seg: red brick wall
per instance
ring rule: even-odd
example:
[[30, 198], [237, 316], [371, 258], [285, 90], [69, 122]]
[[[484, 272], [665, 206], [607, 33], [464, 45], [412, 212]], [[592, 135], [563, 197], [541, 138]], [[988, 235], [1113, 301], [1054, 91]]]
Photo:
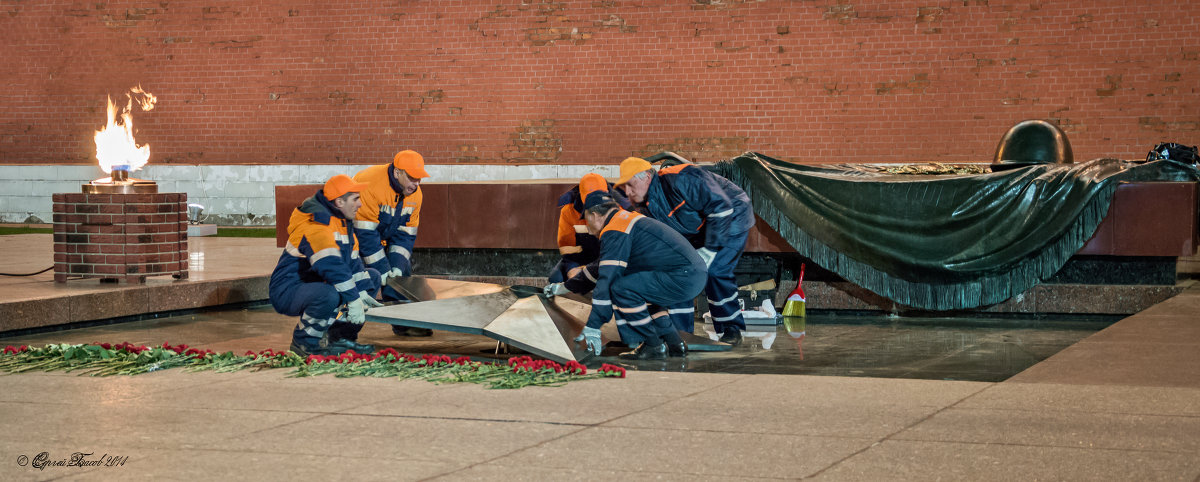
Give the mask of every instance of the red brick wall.
[[143, 282], [145, 276], [170, 274], [186, 278], [188, 267], [186, 205], [187, 195], [181, 193], [117, 194], [55, 193], [53, 197], [53, 214], [55, 277], [56, 282], [64, 282], [73, 277], [121, 279]]
[[137, 83], [160, 97], [156, 111], [135, 115], [139, 141], [151, 144], [152, 163], [374, 163], [407, 146], [425, 153], [430, 162], [613, 163], [628, 155], [670, 150], [705, 161], [753, 150], [801, 162], [890, 161], [987, 161], [1006, 128], [1025, 118], [1048, 118], [1067, 130], [1079, 160], [1108, 156], [1136, 159], [1161, 140], [1200, 144], [1200, 2], [1087, 0], [1004, 2], [993, 0], [858, 2], [851, 0], [672, 0], [319, 2], [315, 1], [5, 1], [0, 12], [0, 82], [0, 163], [91, 163], [93, 131], [104, 121], [104, 94], [118, 95]]

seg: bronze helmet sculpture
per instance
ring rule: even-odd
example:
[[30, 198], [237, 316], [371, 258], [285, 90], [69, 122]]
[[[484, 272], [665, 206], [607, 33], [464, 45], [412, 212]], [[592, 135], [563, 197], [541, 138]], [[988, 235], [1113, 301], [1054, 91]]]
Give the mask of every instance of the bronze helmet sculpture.
[[1045, 120], [1026, 120], [1016, 124], [1005, 133], [998, 145], [991, 167], [992, 172], [1038, 164], [1073, 164], [1072, 149], [1065, 133], [1055, 125]]

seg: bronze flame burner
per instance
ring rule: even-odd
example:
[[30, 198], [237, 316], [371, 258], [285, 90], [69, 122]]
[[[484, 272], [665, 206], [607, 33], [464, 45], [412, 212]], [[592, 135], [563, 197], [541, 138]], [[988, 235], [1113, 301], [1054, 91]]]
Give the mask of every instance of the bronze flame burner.
[[82, 192], [86, 194], [152, 194], [157, 193], [157, 184], [153, 181], [130, 178], [128, 171], [114, 169], [111, 173], [112, 177], [95, 180], [82, 185]]

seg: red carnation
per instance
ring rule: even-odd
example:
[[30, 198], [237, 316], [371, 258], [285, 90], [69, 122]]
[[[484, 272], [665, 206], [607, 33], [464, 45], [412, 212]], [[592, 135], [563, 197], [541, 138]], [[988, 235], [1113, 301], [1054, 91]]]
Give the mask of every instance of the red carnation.
[[626, 370], [622, 367], [609, 364], [605, 363], [600, 367], [599, 372], [607, 376], [624, 378], [626, 374]]

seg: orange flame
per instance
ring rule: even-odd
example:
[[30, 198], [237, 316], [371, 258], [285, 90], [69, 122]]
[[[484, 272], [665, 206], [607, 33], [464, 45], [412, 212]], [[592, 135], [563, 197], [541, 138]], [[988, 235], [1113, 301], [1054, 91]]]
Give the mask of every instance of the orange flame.
[[106, 173], [111, 173], [114, 166], [129, 166], [125, 169], [132, 172], [139, 169], [147, 163], [150, 154], [148, 145], [137, 146], [133, 136], [132, 108], [135, 100], [143, 111], [152, 110], [157, 98], [137, 86], [130, 89], [131, 93], [126, 93], [127, 102], [124, 108], [119, 110], [109, 96], [107, 106], [107, 123], [103, 129], [96, 132], [94, 138], [97, 150], [96, 155], [101, 169]]

